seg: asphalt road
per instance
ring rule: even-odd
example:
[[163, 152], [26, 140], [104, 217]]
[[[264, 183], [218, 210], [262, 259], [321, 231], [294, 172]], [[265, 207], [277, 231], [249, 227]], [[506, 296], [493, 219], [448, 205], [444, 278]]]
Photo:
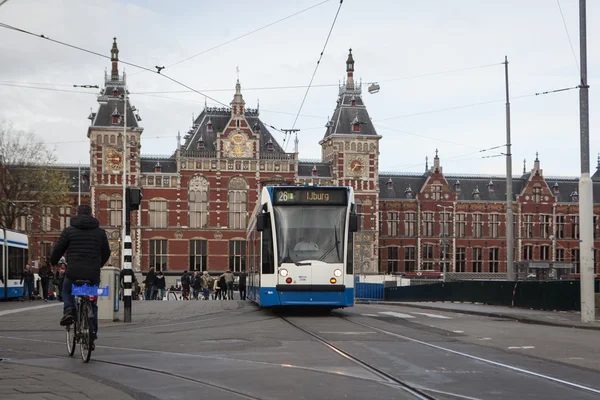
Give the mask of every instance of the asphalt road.
[[[259, 309], [250, 303], [234, 301], [140, 302], [135, 305], [134, 324], [112, 323], [102, 325], [92, 362], [84, 365], [79, 358], [66, 358], [63, 331], [57, 324], [61, 308], [54, 306], [32, 309], [16, 303], [19, 312], [0, 314], [0, 358], [7, 359], [0, 364], [59, 371], [111, 387], [135, 398], [166, 399], [194, 396], [215, 399], [255, 398], [260, 399], [406, 399], [418, 398], [382, 376], [330, 348], [285, 320], [306, 329], [362, 361], [438, 399], [595, 399], [600, 397], [600, 361], [597, 356], [600, 340], [599, 332], [556, 327], [530, 325], [502, 319], [385, 305], [361, 305], [327, 314], [296, 312], [277, 313]], [[0, 311], [10, 310], [10, 306], [2, 305]], [[40, 306], [35, 301], [30, 307]]]

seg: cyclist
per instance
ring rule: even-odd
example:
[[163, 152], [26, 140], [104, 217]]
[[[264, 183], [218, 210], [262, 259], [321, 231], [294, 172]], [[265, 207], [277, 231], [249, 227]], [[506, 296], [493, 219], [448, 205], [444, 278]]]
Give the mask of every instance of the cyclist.
[[[64, 303], [64, 314], [60, 322], [61, 327], [73, 324], [75, 317], [74, 297], [71, 295], [73, 283], [78, 280], [88, 280], [93, 285], [100, 285], [100, 270], [110, 257], [110, 250], [105, 230], [99, 228], [99, 221], [92, 216], [92, 211], [90, 205], [80, 205], [77, 209], [77, 215], [70, 220], [70, 226], [64, 229], [52, 252], [51, 259], [51, 264], [56, 265], [63, 255], [67, 252], [67, 267], [62, 288], [62, 295]], [[97, 305], [94, 301], [93, 306], [94, 315], [93, 324], [93, 341], [97, 335]]]

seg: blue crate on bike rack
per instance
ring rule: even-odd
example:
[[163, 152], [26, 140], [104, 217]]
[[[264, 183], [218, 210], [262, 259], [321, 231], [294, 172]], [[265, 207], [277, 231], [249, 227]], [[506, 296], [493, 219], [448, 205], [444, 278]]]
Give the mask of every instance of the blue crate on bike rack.
[[72, 285], [72, 295], [75, 296], [109, 296], [109, 286], [103, 287], [84, 285], [80, 286]]

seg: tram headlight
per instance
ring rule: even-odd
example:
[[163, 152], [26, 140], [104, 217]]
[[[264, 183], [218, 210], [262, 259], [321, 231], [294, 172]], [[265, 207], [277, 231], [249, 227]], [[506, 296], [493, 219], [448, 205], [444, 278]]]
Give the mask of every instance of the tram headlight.
[[279, 272], [282, 277], [284, 277], [288, 276], [288, 270], [284, 268], [280, 269], [280, 272]]
[[335, 271], [334, 269], [334, 274], [336, 277], [340, 277], [342, 275], [342, 271], [340, 269], [336, 269]]

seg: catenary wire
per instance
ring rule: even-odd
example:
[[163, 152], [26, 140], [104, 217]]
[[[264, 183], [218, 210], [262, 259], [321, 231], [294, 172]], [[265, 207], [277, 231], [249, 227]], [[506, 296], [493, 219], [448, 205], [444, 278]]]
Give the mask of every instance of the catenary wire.
[[574, 59], [575, 63], [577, 67], [578, 71], [580, 70], [579, 63], [577, 59], [575, 51], [571, 39], [565, 19], [560, 2], [560, 0], [557, 0], [557, 4], [560, 12], [564, 28], [569, 42]]
[[[312, 75], [308, 86], [306, 90], [293, 124], [292, 129], [294, 129], [304, 104], [313, 81], [325, 51], [330, 38], [338, 17], [340, 11], [343, 4], [343, 0], [340, 0], [338, 8], [331, 26], [327, 36], [322, 50]], [[287, 137], [284, 137], [284, 152], [287, 148], [287, 144], [290, 140], [286, 141]]]
[[[61, 41], [47, 37], [42, 34], [38, 34], [19, 28], [4, 23], [0, 23], [0, 27], [12, 30], [46, 40], [50, 41], [57, 44], [68, 47], [91, 54], [107, 59], [112, 59], [109, 56], [77, 46]], [[120, 63], [154, 73], [190, 90], [226, 107], [228, 107], [228, 105], [189, 86], [165, 74], [160, 73], [156, 70], [141, 66], [127, 61], [119, 60]]]
[[[168, 65], [164, 68], [169, 68], [175, 66], [199, 56], [243, 38], [252, 34], [260, 31], [303, 13], [331, 1], [332, 0], [326, 0], [311, 6], [292, 14], [246, 33], [229, 40], [217, 45], [198, 53], [179, 61]], [[132, 75], [140, 73], [144, 71], [140, 71]]]

